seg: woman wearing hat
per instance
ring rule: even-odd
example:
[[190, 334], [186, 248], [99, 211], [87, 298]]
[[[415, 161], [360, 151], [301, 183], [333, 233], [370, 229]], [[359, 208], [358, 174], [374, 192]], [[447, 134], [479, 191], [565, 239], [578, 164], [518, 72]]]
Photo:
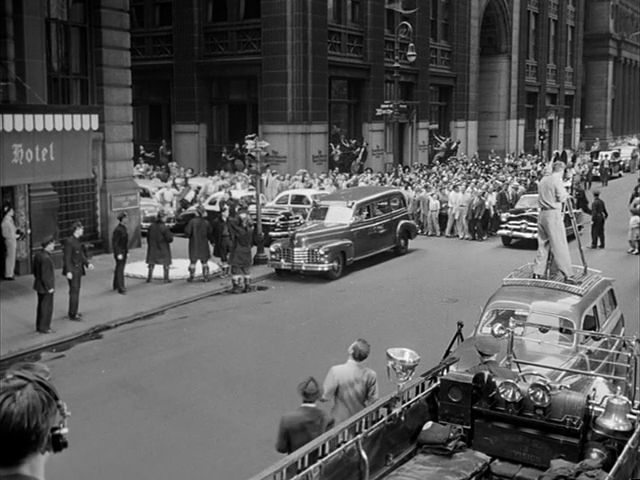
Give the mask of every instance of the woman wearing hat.
[[188, 269], [189, 273], [188, 282], [193, 282], [196, 268], [196, 263], [200, 261], [202, 268], [203, 282], [209, 281], [209, 270], [208, 263], [211, 253], [209, 242], [212, 238], [212, 226], [205, 217], [206, 211], [203, 205], [198, 205], [196, 209], [197, 215], [190, 220], [185, 229], [185, 235], [189, 238], [188, 247], [190, 263]]
[[156, 220], [150, 225], [147, 237], [147, 251], [146, 262], [148, 266], [148, 273], [146, 282], [150, 283], [152, 279], [154, 269], [156, 264], [162, 264], [164, 273], [164, 283], [170, 283], [169, 273], [169, 269], [172, 262], [172, 258], [170, 246], [173, 240], [173, 235], [166, 225], [164, 221], [166, 217], [166, 211], [160, 210], [157, 215]]

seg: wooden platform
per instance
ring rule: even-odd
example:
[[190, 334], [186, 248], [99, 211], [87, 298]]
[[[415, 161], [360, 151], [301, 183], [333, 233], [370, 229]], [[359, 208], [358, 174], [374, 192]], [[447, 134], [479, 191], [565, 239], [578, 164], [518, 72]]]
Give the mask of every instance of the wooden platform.
[[533, 263], [528, 263], [511, 272], [508, 276], [503, 279], [502, 286], [526, 286], [559, 290], [581, 296], [585, 295], [596, 283], [602, 279], [602, 275], [600, 271], [593, 269], [588, 269], [585, 275], [583, 266], [573, 265], [574, 274], [573, 278], [581, 283], [577, 285], [566, 284], [563, 280], [563, 276], [558, 272], [554, 273], [551, 277], [544, 279], [533, 279]]

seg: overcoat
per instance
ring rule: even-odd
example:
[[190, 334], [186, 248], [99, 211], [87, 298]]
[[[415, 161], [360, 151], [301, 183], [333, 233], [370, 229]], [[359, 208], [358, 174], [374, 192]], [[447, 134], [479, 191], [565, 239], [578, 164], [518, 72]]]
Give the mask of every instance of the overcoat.
[[229, 260], [229, 265], [239, 267], [247, 268], [251, 266], [252, 262], [251, 248], [253, 243], [253, 229], [251, 225], [243, 225], [238, 217], [229, 220], [228, 222], [232, 243]]
[[146, 260], [147, 264], [152, 265], [159, 264], [169, 266], [172, 261], [170, 244], [173, 240], [173, 236], [170, 230], [162, 220], [158, 219], [150, 225], [147, 238], [148, 244]]
[[190, 220], [185, 229], [185, 233], [189, 240], [188, 246], [190, 263], [194, 263], [199, 260], [203, 263], [207, 262], [211, 256], [211, 252], [209, 243], [213, 236], [212, 227], [208, 220], [200, 216], [196, 216]]
[[45, 250], [41, 250], [35, 254], [33, 265], [33, 270], [34, 280], [33, 289], [39, 294], [48, 294], [50, 290], [55, 288], [54, 264], [49, 252]]
[[231, 244], [231, 237], [229, 225], [229, 221], [218, 218], [213, 225], [213, 236], [214, 250], [213, 254], [217, 257], [222, 257], [223, 252], [229, 251]]

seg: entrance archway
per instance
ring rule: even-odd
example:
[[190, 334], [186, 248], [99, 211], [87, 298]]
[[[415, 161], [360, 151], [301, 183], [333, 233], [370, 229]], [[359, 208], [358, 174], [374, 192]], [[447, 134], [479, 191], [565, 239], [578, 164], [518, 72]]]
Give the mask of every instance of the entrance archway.
[[502, 0], [489, 0], [485, 8], [482, 20], [479, 42], [478, 107], [478, 150], [482, 159], [486, 157], [492, 149], [503, 158], [506, 152], [508, 129], [508, 117], [510, 97], [510, 33], [507, 8]]

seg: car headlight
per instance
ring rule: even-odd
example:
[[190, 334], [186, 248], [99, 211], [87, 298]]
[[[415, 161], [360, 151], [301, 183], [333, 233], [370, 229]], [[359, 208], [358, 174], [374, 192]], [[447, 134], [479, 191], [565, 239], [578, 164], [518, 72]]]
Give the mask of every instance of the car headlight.
[[548, 406], [551, 402], [551, 391], [549, 385], [543, 382], [534, 382], [528, 387], [527, 394], [531, 402], [537, 407], [544, 408]]
[[279, 244], [271, 244], [269, 248], [270, 253], [274, 254], [276, 253], [280, 253], [281, 249]]
[[500, 216], [500, 220], [503, 222], [507, 221], [509, 217], [509, 213], [502, 213]]
[[498, 393], [500, 397], [506, 402], [511, 403], [517, 403], [521, 401], [523, 397], [523, 394], [518, 385], [515, 381], [511, 380], [503, 380], [498, 386]]

